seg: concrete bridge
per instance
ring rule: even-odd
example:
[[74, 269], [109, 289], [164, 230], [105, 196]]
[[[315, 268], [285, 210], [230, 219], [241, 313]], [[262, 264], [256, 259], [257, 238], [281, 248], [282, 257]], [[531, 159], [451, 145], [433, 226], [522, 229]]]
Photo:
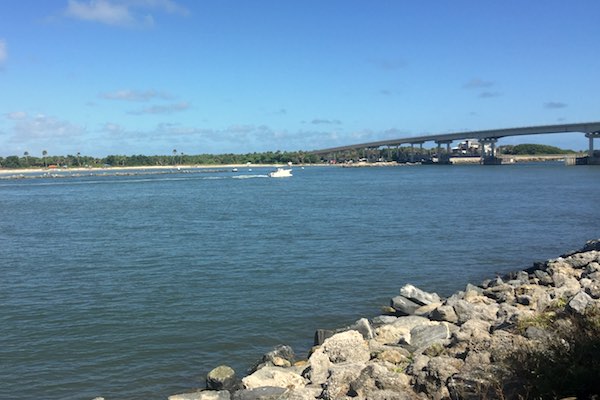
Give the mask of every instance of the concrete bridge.
[[491, 164], [497, 163], [496, 152], [496, 144], [499, 139], [504, 137], [515, 136], [543, 134], [566, 133], [584, 133], [589, 140], [588, 159], [594, 159], [594, 139], [600, 138], [600, 122], [589, 122], [570, 124], [548, 125], [490, 130], [476, 131], [471, 131], [433, 135], [419, 136], [372, 142], [343, 146], [312, 151], [310, 153], [319, 155], [332, 154], [342, 151], [362, 149], [372, 149], [386, 147], [399, 146], [403, 144], [420, 145], [421, 149], [423, 144], [431, 141], [436, 143], [438, 148], [437, 154], [441, 154], [441, 146], [446, 145], [447, 152], [450, 153], [450, 144], [454, 141], [468, 139], [476, 139], [483, 144], [490, 144], [491, 148], [491, 153], [487, 158], [482, 147], [482, 162]]

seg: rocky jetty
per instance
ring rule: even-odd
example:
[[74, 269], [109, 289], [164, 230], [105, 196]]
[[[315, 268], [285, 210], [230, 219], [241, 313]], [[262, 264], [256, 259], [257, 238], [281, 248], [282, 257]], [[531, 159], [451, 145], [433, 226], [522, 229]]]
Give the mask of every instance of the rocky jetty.
[[376, 400], [518, 398], [523, 382], [510, 374], [508, 363], [517, 352], [542, 351], [554, 343], [558, 333], [574, 329], [572, 319], [600, 306], [600, 239], [587, 242], [582, 249], [542, 263], [535, 263], [531, 268], [485, 281], [478, 285], [468, 284], [464, 289], [445, 299], [406, 284], [385, 309], [386, 313], [369, 320], [362, 318], [349, 327], [333, 331], [318, 330], [315, 336], [315, 346], [306, 360], [297, 361], [294, 352], [287, 346], [280, 346], [265, 355], [248, 376], [238, 380], [231, 368], [222, 365], [208, 374], [206, 390], [170, 396], [168, 400], [270, 400], [363, 399]]

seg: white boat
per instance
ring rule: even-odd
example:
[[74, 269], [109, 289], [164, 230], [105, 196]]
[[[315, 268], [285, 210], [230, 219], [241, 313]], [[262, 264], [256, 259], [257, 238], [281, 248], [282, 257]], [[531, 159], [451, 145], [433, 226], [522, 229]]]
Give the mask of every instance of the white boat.
[[273, 171], [269, 173], [268, 174], [269, 177], [279, 178], [282, 177], [291, 177], [292, 175], [292, 171], [291, 169], [277, 168], [276, 171]]
[[234, 167], [232, 170], [232, 172], [238, 172], [238, 169]]

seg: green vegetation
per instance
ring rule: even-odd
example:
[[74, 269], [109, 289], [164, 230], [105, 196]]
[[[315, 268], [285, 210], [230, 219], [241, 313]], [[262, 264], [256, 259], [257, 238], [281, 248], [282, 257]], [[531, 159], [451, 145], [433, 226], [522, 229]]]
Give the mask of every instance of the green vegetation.
[[17, 168], [44, 167], [53, 165], [65, 167], [137, 166], [162, 166], [185, 165], [215, 165], [238, 164], [277, 164], [286, 163], [290, 161], [297, 164], [307, 164], [320, 162], [320, 157], [302, 152], [269, 152], [241, 154], [211, 154], [189, 155], [178, 153], [173, 149], [173, 155], [156, 155], [152, 156], [140, 155], [112, 155], [102, 158], [98, 158], [79, 155], [56, 156], [48, 155], [45, 150], [40, 157], [35, 157], [26, 152], [23, 157], [11, 156], [4, 158], [0, 157], [0, 168]]
[[507, 362], [508, 366], [508, 374], [504, 378], [503, 386], [519, 387], [521, 392], [517, 398], [526, 399], [551, 399], [575, 396], [579, 399], [589, 399], [600, 393], [600, 309], [592, 308], [584, 315], [566, 315], [564, 310], [555, 321], [544, 320], [542, 325], [551, 324], [545, 328], [550, 332], [556, 333], [541, 346], [517, 350]]
[[518, 145], [508, 145], [499, 147], [501, 153], [505, 154], [516, 155], [548, 155], [565, 154], [576, 153], [571, 150], [566, 150], [556, 147], [547, 145], [535, 144], [520, 144]]

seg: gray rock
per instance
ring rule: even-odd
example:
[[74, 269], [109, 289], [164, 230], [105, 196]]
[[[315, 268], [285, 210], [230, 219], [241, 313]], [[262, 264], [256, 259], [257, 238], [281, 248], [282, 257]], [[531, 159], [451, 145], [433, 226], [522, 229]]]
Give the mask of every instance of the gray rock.
[[322, 398], [328, 400], [334, 400], [342, 398], [347, 395], [350, 390], [350, 383], [360, 376], [361, 371], [365, 368], [365, 364], [359, 363], [355, 363], [353, 364], [344, 364], [332, 366], [329, 371], [329, 376], [323, 387]]
[[600, 251], [600, 239], [595, 239], [597, 240], [593, 240], [587, 241], [581, 251], [583, 252], [596, 251]]
[[399, 318], [395, 316], [384, 315], [380, 315], [376, 317], [374, 317], [372, 322], [373, 326], [377, 327], [386, 324], [390, 324], [394, 322]]
[[410, 331], [410, 341], [408, 349], [413, 352], [421, 352], [435, 343], [441, 343], [450, 338], [450, 332], [448, 326], [444, 323], [431, 323], [431, 325], [421, 325], [414, 328]]
[[538, 280], [541, 285], [545, 285], [546, 286], [551, 285], [553, 284], [553, 280], [549, 273], [548, 272], [541, 270], [535, 270], [533, 273], [534, 275]]
[[205, 390], [207, 391], [202, 391], [173, 395], [168, 397], [168, 400], [230, 400], [231, 397], [230, 392], [225, 390], [219, 391]]
[[420, 305], [425, 305], [433, 303], [441, 302], [441, 298], [435, 293], [429, 293], [422, 290], [410, 284], [407, 284], [402, 287], [400, 291], [400, 295]]
[[518, 271], [515, 278], [523, 284], [528, 284], [529, 282], [529, 275], [527, 272], [523, 271]]
[[578, 314], [584, 314], [587, 307], [593, 299], [583, 291], [579, 291], [567, 304], [567, 309]]
[[327, 338], [331, 337], [336, 333], [333, 330], [317, 329], [315, 333], [314, 340], [314, 345], [316, 346], [320, 346]]
[[534, 326], [529, 326], [525, 331], [525, 332], [524, 336], [530, 339], [541, 340], [547, 340], [552, 336], [549, 332], [544, 329], [539, 328]]
[[284, 345], [279, 345], [269, 352], [263, 355], [262, 361], [265, 363], [271, 363], [275, 365], [274, 360], [278, 359], [283, 359], [287, 361], [292, 365], [295, 361], [295, 354], [293, 350], [290, 346]]
[[[488, 297], [498, 302], [510, 302], [514, 300], [514, 287], [506, 283], [502, 283], [489, 288], [484, 290], [483, 294]], [[521, 282], [517, 281], [517, 286]]]
[[596, 282], [591, 282], [585, 289], [585, 291], [591, 298], [596, 299], [600, 299], [600, 283]]
[[460, 300], [454, 305], [454, 309], [457, 315], [458, 319], [458, 324], [462, 324], [469, 320], [474, 319], [479, 319], [492, 322], [496, 320], [496, 316], [498, 309], [498, 305], [494, 303], [489, 305], [481, 304], [475, 304], [469, 303], [464, 300]]
[[363, 337], [363, 338], [368, 340], [374, 338], [374, 332], [372, 327], [367, 318], [361, 318], [352, 325], [345, 329], [343, 330], [354, 330], [359, 332]]
[[232, 395], [232, 400], [281, 400], [283, 395], [286, 393], [287, 389], [279, 387], [258, 387], [260, 388], [241, 390], [237, 391]]
[[389, 398], [400, 399], [410, 399], [407, 389], [411, 379], [405, 374], [400, 372], [393, 372], [381, 365], [373, 363], [364, 368], [356, 379], [351, 382], [349, 394], [353, 397], [357, 397], [363, 399], [367, 399], [382, 398], [377, 396], [377, 392], [383, 391], [388, 392]]
[[234, 370], [230, 366], [222, 365], [215, 368], [208, 373], [206, 379], [206, 385], [208, 389], [217, 391], [224, 390], [231, 390], [237, 387], [236, 375]]
[[370, 352], [367, 343], [359, 332], [355, 331], [347, 331], [335, 335], [325, 341], [322, 346], [322, 349], [332, 363], [351, 362], [359, 363], [362, 362], [367, 362], [370, 358]]
[[416, 309], [420, 308], [420, 305], [410, 300], [405, 297], [400, 295], [395, 297], [391, 299], [391, 306], [397, 312], [401, 315], [412, 315]]
[[483, 293], [483, 288], [472, 284], [470, 283], [469, 283], [466, 285], [465, 292], [473, 291], [478, 293], [481, 294]]
[[261, 387], [267, 387], [297, 388], [305, 386], [306, 382], [302, 376], [288, 368], [277, 367], [273, 366], [265, 366], [252, 374], [243, 378], [242, 383], [245, 389], [253, 389]]
[[444, 392], [447, 391], [446, 384], [449, 378], [458, 373], [464, 363], [462, 360], [445, 356], [431, 358], [427, 365], [420, 373], [415, 375], [415, 383], [419, 391], [425, 392], [429, 398], [440, 398], [449, 397], [449, 393], [444, 396]]
[[569, 264], [574, 268], [578, 269], [587, 266], [590, 262], [595, 262], [599, 255], [598, 251], [592, 251], [594, 250], [586, 252], [578, 253], [566, 258], [565, 261]]
[[458, 322], [458, 317], [453, 307], [449, 305], [442, 305], [431, 312], [429, 316], [431, 320], [438, 321], [446, 321], [452, 323]]

